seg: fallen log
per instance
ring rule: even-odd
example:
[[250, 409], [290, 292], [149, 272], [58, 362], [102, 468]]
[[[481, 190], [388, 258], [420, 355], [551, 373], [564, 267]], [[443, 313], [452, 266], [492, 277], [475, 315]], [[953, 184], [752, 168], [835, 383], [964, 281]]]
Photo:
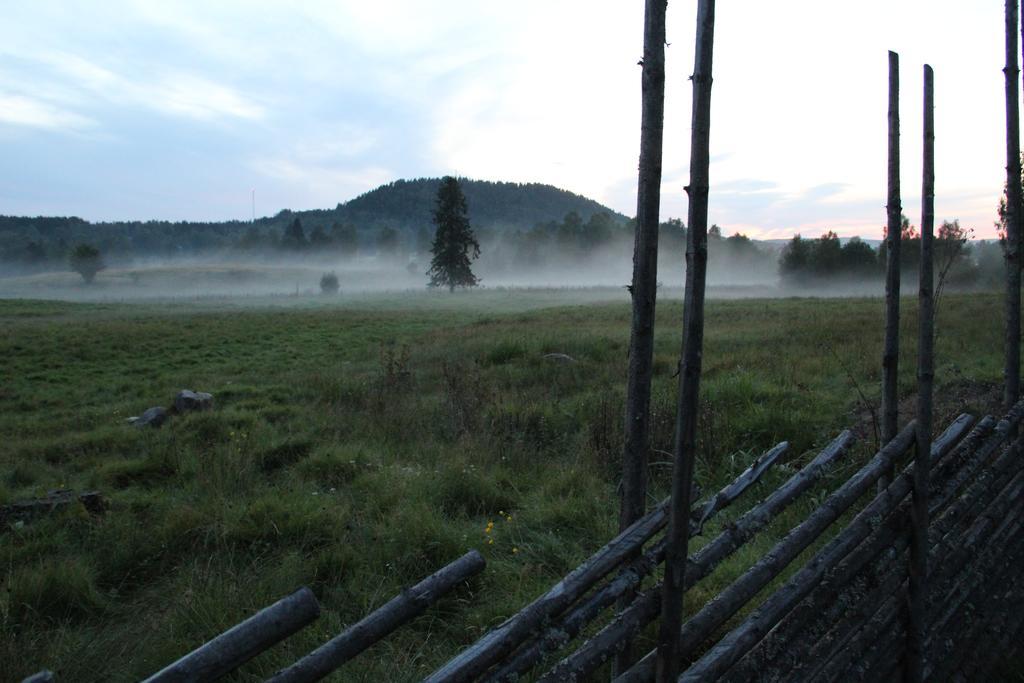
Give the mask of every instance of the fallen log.
[[[689, 587], [706, 577], [725, 559], [767, 525], [794, 500], [823, 478], [829, 466], [848, 450], [855, 439], [850, 431], [845, 429], [811, 461], [759, 504], [747, 512], [688, 560], [685, 585]], [[661, 587], [658, 583], [638, 596], [634, 603], [574, 652], [559, 662], [539, 680], [547, 683], [568, 680], [578, 680], [598, 668], [660, 613]]]
[[[583, 628], [621, 597], [634, 590], [653, 569], [665, 559], [665, 543], [664, 538], [642, 556], [632, 561], [611, 581], [572, 609], [563, 617], [514, 653], [513, 657], [488, 676], [487, 681], [512, 681], [535, 666], [549, 653], [558, 649], [577, 636]], [[691, 534], [700, 535], [704, 524], [735, 501], [761, 477], [789, 448], [789, 442], [781, 442], [758, 458], [732, 482], [703, 504], [693, 510]]]
[[457, 585], [483, 570], [486, 561], [478, 551], [472, 550], [410, 588], [406, 589], [387, 603], [287, 668], [277, 672], [267, 683], [306, 683], [322, 679], [349, 660], [422, 612]]
[[[740, 609], [784, 569], [891, 468], [896, 458], [906, 452], [914, 440], [915, 423], [911, 422], [864, 466], [837, 489], [812, 513], [801, 523], [795, 527], [762, 558], [685, 623], [680, 633], [677, 653], [680, 658], [687, 658], [696, 647]], [[618, 683], [648, 681], [654, 677], [655, 653], [651, 652], [617, 679]], [[683, 673], [678, 680], [691, 680], [688, 673]]]
[[319, 605], [310, 588], [303, 587], [228, 630], [145, 680], [144, 683], [202, 683], [218, 679], [315, 620], [319, 615]]
[[[827, 571], [836, 566], [845, 558], [883, 522], [910, 493], [913, 488], [916, 465], [912, 464], [868, 505], [863, 508], [839, 534], [830, 541], [801, 569], [751, 614], [744, 622], [721, 639], [680, 677], [681, 681], [704, 681], [718, 678], [755, 645], [788, 613], [821, 582]], [[928, 460], [939, 460], [947, 454], [971, 426], [974, 418], [961, 414], [929, 447]], [[879, 476], [891, 470], [881, 469]], [[801, 548], [793, 552], [794, 559]]]

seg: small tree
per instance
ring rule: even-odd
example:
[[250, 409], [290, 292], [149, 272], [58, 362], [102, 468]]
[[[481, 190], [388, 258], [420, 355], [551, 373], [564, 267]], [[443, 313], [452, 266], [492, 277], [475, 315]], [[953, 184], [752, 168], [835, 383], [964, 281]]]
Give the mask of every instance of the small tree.
[[480, 248], [469, 222], [466, 202], [458, 180], [449, 175], [442, 179], [438, 192], [434, 218], [436, 231], [432, 246], [432, 259], [430, 269], [426, 272], [430, 278], [429, 287], [447, 286], [451, 292], [456, 287], [471, 287], [477, 285], [479, 280], [471, 271], [470, 262], [479, 256]]
[[322, 294], [329, 295], [334, 295], [338, 293], [340, 286], [338, 276], [333, 272], [323, 274], [320, 280], [320, 286]]
[[75, 247], [70, 256], [69, 263], [72, 270], [80, 274], [86, 284], [92, 283], [97, 273], [105, 269], [105, 265], [98, 249], [92, 245], [86, 244], [80, 244]]
[[301, 250], [308, 246], [308, 244], [303, 227], [299, 218], [295, 218], [293, 222], [287, 227], [281, 241], [281, 245], [286, 249]]

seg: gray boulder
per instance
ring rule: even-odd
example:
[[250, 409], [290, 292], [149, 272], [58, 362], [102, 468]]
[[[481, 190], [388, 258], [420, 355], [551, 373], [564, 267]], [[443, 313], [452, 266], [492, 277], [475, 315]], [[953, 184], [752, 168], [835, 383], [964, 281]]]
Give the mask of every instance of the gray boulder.
[[203, 392], [194, 392], [190, 390], [183, 390], [177, 394], [174, 400], [174, 408], [179, 414], [194, 411], [204, 411], [213, 409], [213, 395]]
[[168, 412], [162, 407], [156, 406], [147, 410], [140, 416], [136, 418], [130, 418], [130, 423], [137, 428], [143, 428], [148, 427], [159, 428], [169, 417]]

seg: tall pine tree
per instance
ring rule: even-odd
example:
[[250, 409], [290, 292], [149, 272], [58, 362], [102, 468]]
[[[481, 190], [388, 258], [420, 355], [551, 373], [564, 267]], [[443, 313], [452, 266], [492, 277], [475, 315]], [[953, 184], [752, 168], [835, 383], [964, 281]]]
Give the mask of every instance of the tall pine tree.
[[429, 287], [447, 286], [451, 292], [457, 287], [471, 287], [477, 285], [479, 280], [472, 272], [470, 262], [479, 256], [480, 248], [469, 222], [466, 201], [458, 180], [450, 175], [442, 179], [438, 192], [436, 207], [433, 214], [436, 230], [432, 245], [432, 259], [430, 269], [426, 272], [430, 278]]

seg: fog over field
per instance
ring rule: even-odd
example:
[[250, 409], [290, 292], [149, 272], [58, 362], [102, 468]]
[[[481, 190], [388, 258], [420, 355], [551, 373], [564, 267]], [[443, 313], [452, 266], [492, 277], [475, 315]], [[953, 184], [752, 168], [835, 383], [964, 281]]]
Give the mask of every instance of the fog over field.
[[[433, 293], [432, 299], [449, 293], [445, 291], [429, 290], [425, 273], [429, 265], [429, 256], [423, 259], [413, 257], [404, 262], [374, 257], [347, 259], [316, 258], [312, 256], [259, 259], [203, 257], [164, 259], [153, 258], [135, 259], [132, 263], [113, 265], [100, 272], [92, 283], [86, 284], [78, 274], [69, 270], [27, 273], [12, 269], [0, 270], [0, 298], [22, 298], [88, 301], [137, 301], [168, 299], [223, 298], [252, 299], [271, 297], [338, 301], [377, 294], [400, 294], [414, 300]], [[566, 304], [580, 300], [580, 289], [604, 290], [600, 299], [628, 299], [627, 285], [631, 282], [631, 258], [609, 250], [579, 264], [553, 258], [526, 270], [488, 265], [486, 259], [476, 271], [482, 290], [548, 289], [565, 291]], [[793, 290], [780, 288], [778, 272], [768, 264], [755, 269], [716, 261], [709, 278], [710, 296], [768, 296], [793, 295]], [[673, 297], [682, 290], [686, 270], [681, 253], [675, 262], [663, 261], [658, 272], [664, 296]], [[321, 294], [320, 279], [326, 273], [336, 274], [340, 290], [337, 294]], [[857, 293], [877, 293], [880, 288], [865, 284]], [[829, 296], [845, 296], [848, 292], [830, 288]]]

